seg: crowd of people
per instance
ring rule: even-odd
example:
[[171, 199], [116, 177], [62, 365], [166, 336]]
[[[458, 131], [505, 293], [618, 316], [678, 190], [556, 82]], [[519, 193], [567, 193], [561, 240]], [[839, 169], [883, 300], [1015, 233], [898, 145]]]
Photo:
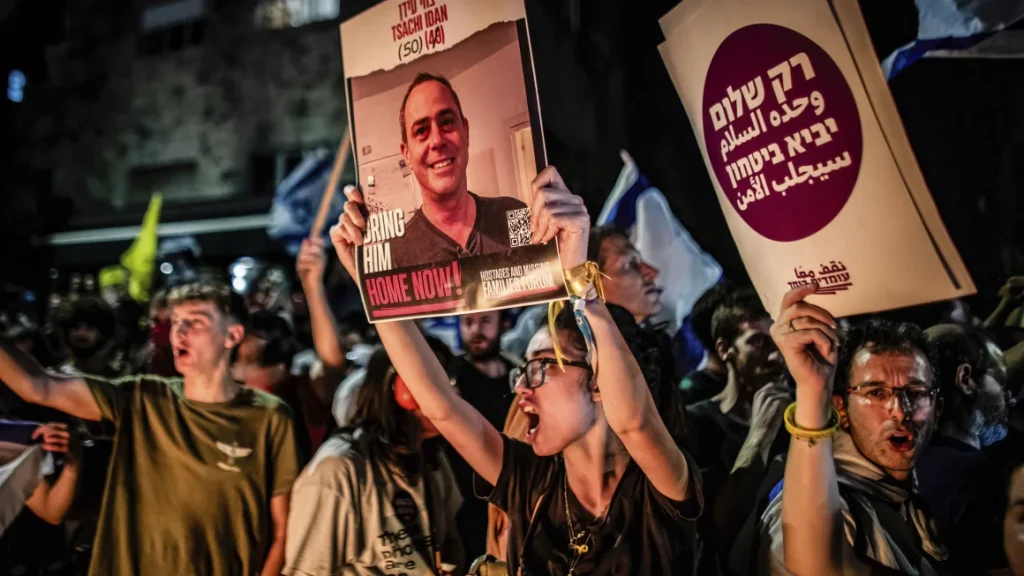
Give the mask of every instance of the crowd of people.
[[[352, 277], [365, 223], [361, 193], [353, 189], [331, 236], [333, 250], [317, 237], [305, 241], [295, 264], [304, 306], [278, 307], [245, 300], [224, 282], [208, 279], [163, 288], [150, 300], [148, 337], [131, 328], [128, 311], [86, 295], [63, 302], [45, 329], [9, 331], [0, 347], [0, 416], [23, 428], [61, 463], [24, 500], [24, 511], [0, 536], [0, 571], [7, 574], [202, 574], [206, 575], [461, 574], [911, 574], [1024, 574], [1024, 416], [1019, 405], [1022, 359], [1020, 312], [1024, 282], [1010, 278], [992, 315], [985, 321], [940, 305], [920, 327], [893, 314], [836, 320], [827, 309], [807, 301], [817, 286], [795, 288], [770, 315], [752, 289], [722, 280], [696, 302], [688, 322], [706, 354], [697, 367], [683, 364], [678, 341], [655, 321], [661, 309], [659, 271], [644, 261], [623, 230], [592, 226], [586, 207], [550, 166], [532, 183], [531, 229], [535, 243], [557, 240], [571, 303], [540, 314], [493, 311], [460, 315], [456, 347], [428, 333], [413, 320], [360, 326], [338, 323], [323, 279], [332, 253]], [[525, 351], [502, 349], [503, 335], [513, 328], [529, 335]]]

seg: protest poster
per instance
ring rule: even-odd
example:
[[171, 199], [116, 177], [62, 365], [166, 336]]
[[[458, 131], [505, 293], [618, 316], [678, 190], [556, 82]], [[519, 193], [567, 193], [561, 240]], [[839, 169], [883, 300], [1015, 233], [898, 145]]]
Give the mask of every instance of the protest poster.
[[359, 186], [366, 203], [367, 223], [363, 246], [357, 249], [358, 283], [369, 322], [455, 314], [547, 302], [567, 297], [555, 241], [542, 245], [530, 245], [530, 183], [547, 162], [523, 0], [387, 0], [340, 24], [351, 137]]
[[974, 294], [975, 287], [943, 224], [919, 168], [879, 64], [856, 0], [685, 0], [659, 21], [666, 41], [658, 47], [688, 115], [732, 235], [749, 274], [768, 312], [777, 315], [783, 295], [792, 288], [817, 282], [818, 288], [808, 300], [839, 316], [874, 312]]

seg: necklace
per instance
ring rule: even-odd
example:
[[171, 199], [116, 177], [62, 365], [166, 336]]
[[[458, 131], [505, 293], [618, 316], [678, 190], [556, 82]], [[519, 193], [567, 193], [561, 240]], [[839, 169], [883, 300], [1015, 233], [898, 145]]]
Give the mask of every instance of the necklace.
[[[577, 533], [573, 525], [572, 514], [568, 502], [568, 489], [567, 472], [563, 478], [563, 495], [565, 503], [565, 510], [568, 527], [569, 537], [569, 547], [573, 554], [573, 558], [570, 564], [569, 569], [568, 576], [574, 576], [574, 571], [575, 567], [584, 554], [589, 551], [589, 544], [592, 538], [592, 534], [583, 525]], [[599, 516], [604, 517], [610, 504], [610, 500]]]

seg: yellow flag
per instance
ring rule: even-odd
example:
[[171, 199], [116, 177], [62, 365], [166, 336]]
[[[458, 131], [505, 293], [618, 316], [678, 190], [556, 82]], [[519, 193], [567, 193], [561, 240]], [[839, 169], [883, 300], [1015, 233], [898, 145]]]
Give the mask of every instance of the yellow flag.
[[121, 263], [129, 272], [129, 294], [135, 301], [144, 302], [148, 300], [151, 286], [157, 252], [159, 218], [162, 205], [162, 195], [155, 192], [152, 196], [141, 226], [139, 234], [131, 246], [121, 257]]

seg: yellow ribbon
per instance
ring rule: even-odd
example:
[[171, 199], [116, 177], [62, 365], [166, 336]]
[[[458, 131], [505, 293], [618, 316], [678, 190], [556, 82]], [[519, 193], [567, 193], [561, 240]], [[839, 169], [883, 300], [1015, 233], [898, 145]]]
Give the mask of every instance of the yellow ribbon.
[[[597, 296], [601, 301], [605, 300], [604, 292], [601, 277], [605, 275], [601, 272], [598, 264], [592, 261], [588, 261], [580, 265], [563, 272], [565, 282], [571, 297], [586, 298], [591, 288], [595, 290]], [[556, 359], [560, 369], [564, 371], [564, 354], [558, 340], [556, 332], [556, 319], [564, 307], [564, 301], [549, 302], [548, 323]]]

